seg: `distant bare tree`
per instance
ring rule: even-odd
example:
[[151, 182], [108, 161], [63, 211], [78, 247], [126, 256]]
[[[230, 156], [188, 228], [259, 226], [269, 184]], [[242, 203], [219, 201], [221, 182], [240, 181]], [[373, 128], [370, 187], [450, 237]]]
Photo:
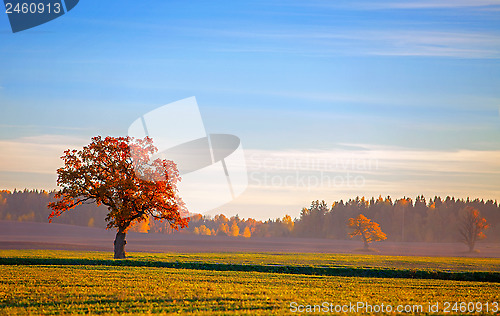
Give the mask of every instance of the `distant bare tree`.
[[469, 206], [464, 209], [464, 213], [461, 218], [459, 231], [462, 237], [462, 241], [469, 247], [469, 251], [472, 252], [474, 248], [475, 244], [478, 239], [483, 239], [487, 236], [482, 232], [487, 229], [489, 226], [485, 218], [481, 218], [478, 210], [473, 208]]

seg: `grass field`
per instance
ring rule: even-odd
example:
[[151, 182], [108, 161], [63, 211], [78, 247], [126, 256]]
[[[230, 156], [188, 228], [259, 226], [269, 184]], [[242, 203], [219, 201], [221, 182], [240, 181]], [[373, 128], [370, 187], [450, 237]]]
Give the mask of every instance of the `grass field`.
[[[176, 313], [185, 314], [247, 314], [251, 315], [292, 314], [291, 309], [298, 309], [299, 305], [307, 311], [307, 305], [320, 305], [324, 302], [330, 303], [328, 311], [335, 312], [334, 307], [348, 307], [359, 303], [370, 304], [373, 308], [390, 305], [394, 313], [399, 305], [411, 312], [418, 313], [420, 304], [424, 313], [428, 312], [428, 306], [438, 303], [439, 313], [443, 313], [446, 306], [451, 314], [464, 314], [481, 309], [481, 313], [494, 314], [500, 300], [500, 282], [457, 281], [453, 280], [364, 277], [350, 277], [330, 275], [317, 275], [240, 271], [230, 268], [243, 266], [252, 267], [266, 266], [341, 267], [345, 269], [362, 269], [403, 271], [408, 269], [465, 272], [481, 271], [496, 274], [499, 268], [500, 259], [437, 258], [366, 256], [319, 254], [156, 254], [132, 253], [124, 266], [115, 266], [110, 253], [100, 252], [90, 252], [7, 250], [0, 252], [0, 314], [65, 314], [69, 313], [120, 314]], [[164, 262], [179, 263], [181, 268], [157, 267], [153, 265]], [[210, 269], [212, 265], [229, 267], [227, 271]], [[188, 263], [197, 263], [200, 269], [190, 269]], [[370, 311], [366, 305], [355, 311]], [[142, 266], [149, 262], [154, 266]], [[85, 259], [88, 264], [79, 264]]]

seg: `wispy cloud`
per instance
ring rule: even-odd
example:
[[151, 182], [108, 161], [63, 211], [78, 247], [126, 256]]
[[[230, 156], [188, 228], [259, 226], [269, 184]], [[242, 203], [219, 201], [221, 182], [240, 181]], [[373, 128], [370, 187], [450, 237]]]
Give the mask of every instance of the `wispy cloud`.
[[[296, 217], [302, 206], [306, 206], [311, 200], [324, 199], [329, 202], [361, 196], [390, 195], [394, 197], [425, 195], [429, 197], [434, 195], [462, 197], [475, 197], [500, 200], [500, 190], [497, 185], [500, 174], [500, 150], [477, 151], [473, 150], [425, 150], [364, 144], [338, 144], [336, 148], [329, 150], [263, 150], [249, 149], [245, 151], [249, 177], [249, 186], [246, 192], [231, 203], [216, 211], [238, 211], [240, 215], [264, 219], [270, 217], [282, 217], [286, 212]], [[29, 187], [51, 188], [55, 187], [55, 171], [61, 164], [60, 156], [67, 148], [79, 148], [89, 140], [59, 135], [42, 135], [35, 137], [26, 137], [8, 141], [0, 139], [0, 174], [9, 175], [9, 179], [0, 180], [0, 188]]]
[[500, 1], [496, 0], [424, 0], [422, 1], [398, 1], [378, 3], [373, 3], [371, 6], [374, 8], [382, 8], [405, 9], [425, 9], [448, 8], [454, 8], [489, 7], [500, 6]]
[[423, 31], [397, 31], [395, 32], [368, 32], [367, 37], [360, 40], [373, 40], [382, 44], [381, 45], [373, 44], [367, 52], [368, 54], [379, 55], [422, 56], [433, 56], [471, 58], [500, 58], [500, 35], [496, 34], [492, 34], [465, 32], [445, 32]]
[[[220, 52], [232, 52], [296, 54], [324, 57], [339, 55], [350, 55], [421, 56], [451, 57], [460, 58], [500, 58], [500, 35], [495, 33], [456, 31], [424, 31], [408, 29], [392, 30], [377, 30], [369, 29], [347, 30], [325, 30], [312, 30], [308, 31], [300, 30], [293, 30], [277, 32], [268, 31], [264, 32], [255, 31], [241, 32], [231, 32], [223, 31], [218, 35], [236, 39], [246, 38], [250, 44], [246, 46], [240, 43], [233, 46], [222, 45], [211, 49]], [[273, 45], [269, 45], [269, 40], [273, 40]], [[215, 29], [213, 32], [218, 33]]]
[[55, 126], [41, 125], [25, 124], [27, 125], [19, 124], [0, 124], [0, 128], [9, 128], [30, 129], [43, 129], [64, 130], [73, 130], [78, 131], [87, 130], [91, 130], [91, 128], [89, 127], [83, 127], [63, 126]]
[[469, 150], [446, 151], [442, 150], [425, 150], [357, 144], [344, 144], [343, 146], [329, 151], [305, 150], [285, 151], [247, 150], [247, 161], [250, 174], [251, 184], [255, 190], [270, 190], [280, 192], [293, 192], [294, 199], [309, 196], [313, 193], [354, 194], [358, 195], [381, 194], [414, 196], [424, 193], [433, 194], [448, 194], [460, 197], [478, 196], [500, 200], [500, 190], [497, 185], [500, 174], [500, 150], [481, 151]]
[[298, 216], [302, 207], [307, 207], [311, 200], [324, 199], [329, 203], [342, 199], [346, 200], [358, 196], [373, 197], [389, 195], [394, 198], [415, 197], [422, 194], [427, 197], [442, 196], [453, 196], [457, 198], [479, 198], [500, 200], [500, 190], [497, 185], [500, 174], [500, 150], [492, 151], [457, 150], [453, 151], [437, 150], [422, 150], [398, 147], [377, 146], [365, 144], [339, 144], [338, 148], [327, 151], [313, 150], [246, 150], [247, 161], [250, 183], [246, 192], [230, 204], [217, 210], [232, 213], [236, 212], [241, 216], [263, 219], [281, 217], [287, 213], [293, 216]]
[[500, 150], [481, 151], [477, 150], [456, 150], [452, 151], [436, 150], [421, 150], [406, 148], [370, 145], [366, 144], [339, 144], [341, 147], [328, 151], [307, 150], [309, 151], [297, 150], [284, 151], [246, 150], [250, 169], [260, 170], [291, 171], [297, 170], [304, 171], [343, 171], [348, 170], [359, 173], [382, 174], [382, 173], [396, 175], [403, 171], [413, 174], [431, 173], [482, 174], [500, 174]]
[[[25, 137], [12, 140], [0, 140], [0, 172], [38, 173], [39, 174], [55, 174], [56, 170], [60, 167], [62, 162], [60, 158], [63, 154], [64, 150], [71, 148], [81, 148], [83, 144], [88, 143], [88, 140], [62, 135], [39, 135], [41, 136]], [[29, 187], [29, 179], [26, 179], [26, 186]], [[4, 185], [0, 182], [0, 186]]]
[[475, 8], [481, 9], [486, 8], [494, 10], [500, 7], [500, 2], [497, 0], [421, 0], [417, 1], [413, 0], [372, 1], [368, 0], [344, 1], [330, 1], [318, 0], [316, 1], [306, 1], [296, 5], [307, 7], [339, 8], [349, 9], [366, 10], [395, 9], [432, 9]]

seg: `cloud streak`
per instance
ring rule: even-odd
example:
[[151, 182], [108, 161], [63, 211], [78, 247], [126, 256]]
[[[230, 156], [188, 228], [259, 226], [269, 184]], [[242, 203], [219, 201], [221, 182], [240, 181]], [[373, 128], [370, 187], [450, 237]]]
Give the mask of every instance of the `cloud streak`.
[[400, 31], [398, 32], [377, 32], [369, 33], [365, 41], [371, 38], [384, 44], [377, 48], [375, 44], [368, 54], [378, 55], [401, 56], [429, 56], [446, 57], [469, 58], [500, 58], [500, 36], [496, 34], [492, 34], [465, 32], [445, 32], [423, 31]]
[[[428, 197], [435, 195], [492, 199], [500, 200], [500, 190], [497, 185], [500, 174], [500, 150], [457, 150], [453, 151], [437, 150], [423, 150], [362, 144], [339, 144], [331, 150], [275, 150], [245, 149], [250, 184], [247, 191], [233, 202], [216, 210], [231, 212], [237, 211], [242, 215], [265, 219], [270, 216], [281, 217], [286, 212], [296, 216], [302, 207], [306, 206], [311, 200], [324, 199], [329, 201], [352, 198], [356, 196], [367, 196], [390, 195], [396, 198], [404, 196], [413, 197], [422, 194]], [[0, 173], [4, 178], [0, 179], [0, 189], [25, 188], [55, 188], [56, 169], [61, 166], [60, 156], [67, 148], [81, 148], [89, 140], [59, 135], [40, 135], [42, 136], [20, 138], [13, 140], [0, 140]]]
[[287, 191], [297, 199], [300, 195], [306, 200], [311, 193], [340, 195], [344, 198], [360, 195], [378, 194], [415, 196], [424, 193], [454, 195], [458, 197], [475, 196], [500, 200], [500, 190], [497, 185], [500, 174], [500, 150], [479, 151], [469, 150], [446, 151], [442, 150], [420, 150], [404, 148], [353, 144], [344, 144], [344, 148], [335, 149], [328, 151], [303, 150], [285, 151], [247, 150], [247, 162], [254, 189], [265, 189], [283, 193]]
[[493, 11], [500, 7], [500, 2], [497, 0], [423, 0], [419, 1], [405, 0], [378, 2], [380, 1], [367, 1], [360, 0], [356, 1], [308, 1], [300, 4], [300, 6], [307, 7], [332, 8], [352, 9], [361, 10], [375, 10], [398, 9], [404, 10], [427, 9], [469, 9], [474, 8], [483, 9], [485, 8]]
[[[239, 39], [244, 38], [250, 42], [249, 46], [238, 44], [213, 48], [211, 49], [218, 52], [251, 53], [294, 54], [324, 57], [340, 55], [415, 56], [426, 56], [464, 58], [500, 58], [500, 35], [496, 33], [456, 31], [434, 31], [430, 30], [424, 31], [408, 29], [404, 30], [383, 30], [362, 29], [346, 31], [332, 30], [313, 31], [293, 30], [286, 32], [261, 32], [257, 31], [239, 32], [232, 32], [212, 30], [214, 37], [224, 36], [228, 38]], [[269, 40], [273, 40], [273, 45], [269, 45]]]
[[454, 8], [470, 8], [493, 7], [500, 7], [500, 1], [496, 0], [428, 0], [426, 1], [401, 1], [387, 2], [379, 4], [373, 4], [372, 7], [382, 9], [380, 8], [389, 9], [432, 9], [447, 8], [445, 9]]
[[303, 151], [295, 150], [287, 151], [247, 150], [248, 165], [251, 170], [280, 171], [351, 171], [359, 173], [368, 173], [376, 175], [387, 174], [397, 175], [401, 172], [408, 172], [412, 174], [432, 173], [479, 174], [500, 175], [500, 150], [481, 151], [477, 150], [457, 150], [453, 151], [435, 150], [421, 150], [360, 144], [338, 144], [344, 146], [344, 149], [335, 149], [330, 151], [319, 151], [313, 150]]
[[436, 196], [453, 196], [457, 198], [479, 198], [500, 200], [500, 190], [497, 185], [500, 174], [500, 150], [481, 151], [467, 150], [446, 151], [442, 150], [421, 150], [397, 147], [387, 147], [359, 144], [340, 144], [339, 148], [327, 151], [311, 150], [246, 150], [250, 184], [246, 192], [233, 202], [217, 210], [214, 214], [221, 211], [231, 214], [237, 213], [241, 216], [263, 219], [281, 217], [287, 213], [294, 217], [298, 217], [302, 207], [307, 207], [312, 200], [323, 199], [330, 203], [341, 199], [346, 200], [357, 196], [374, 197], [389, 195], [394, 198], [424, 196], [428, 198]]
[[[13, 173], [17, 172], [21, 174], [27, 173], [42, 174], [55, 174], [56, 170], [63, 165], [60, 158], [65, 150], [71, 148], [79, 148], [88, 141], [82, 139], [61, 135], [41, 135], [32, 137], [24, 137], [12, 140], [0, 140], [0, 172], [6, 172]], [[30, 181], [28, 177], [25, 180], [25, 187], [30, 187]], [[6, 184], [0, 183], [0, 187]]]

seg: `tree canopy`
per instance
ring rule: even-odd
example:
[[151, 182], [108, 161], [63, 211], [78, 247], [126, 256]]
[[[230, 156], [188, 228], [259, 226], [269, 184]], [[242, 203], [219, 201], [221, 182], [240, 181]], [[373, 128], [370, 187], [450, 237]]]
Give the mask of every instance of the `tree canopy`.
[[157, 150], [151, 138], [135, 139], [128, 137], [109, 137], [104, 138], [97, 136], [92, 139], [90, 144], [81, 150], [66, 150], [61, 158], [65, 165], [57, 170], [58, 177], [57, 184], [62, 188], [55, 193], [55, 198], [60, 200], [47, 204], [52, 211], [49, 217], [50, 221], [64, 212], [82, 204], [94, 203], [98, 206], [102, 204], [109, 210], [106, 219], [108, 228], [117, 228], [117, 238], [115, 242], [115, 257], [125, 258], [124, 248], [126, 233], [133, 223], [146, 221], [150, 218], [168, 221], [172, 228], [177, 229], [187, 227], [188, 219], [181, 216], [188, 213], [177, 191], [177, 182], [181, 180], [175, 162], [160, 159], [152, 160], [151, 157]]
[[351, 239], [356, 236], [361, 236], [364, 243], [364, 247], [368, 248], [370, 242], [377, 241], [388, 239], [385, 233], [383, 233], [379, 225], [367, 218], [363, 214], [359, 214], [356, 218], [350, 218], [348, 222], [348, 227], [354, 230], [350, 234]]

